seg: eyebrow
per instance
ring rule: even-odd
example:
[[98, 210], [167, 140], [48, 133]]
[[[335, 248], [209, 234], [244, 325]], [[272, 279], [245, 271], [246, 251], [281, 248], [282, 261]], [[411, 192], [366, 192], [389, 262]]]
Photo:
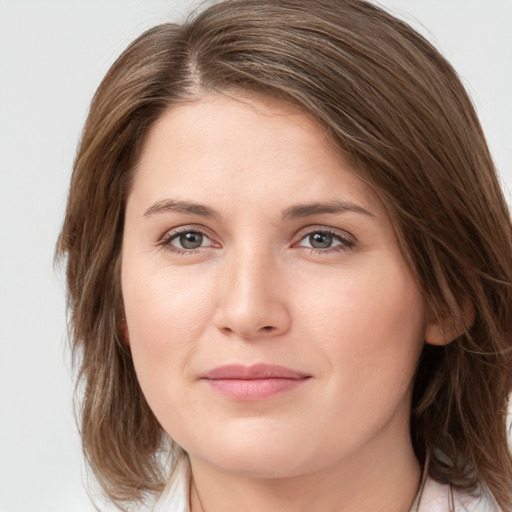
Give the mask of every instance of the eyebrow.
[[[375, 217], [375, 215], [359, 205], [350, 202], [337, 200], [333, 200], [325, 203], [311, 203], [294, 205], [283, 211], [282, 218], [284, 220], [294, 218], [301, 218], [315, 215], [328, 214], [335, 214], [349, 212], [353, 212], [373, 217]], [[171, 199], [168, 199], [159, 201], [147, 209], [144, 213], [144, 218], [158, 213], [173, 212], [199, 216], [207, 218], [221, 219], [221, 215], [216, 210], [204, 205], [187, 201], [182, 201]]]
[[200, 204], [187, 201], [182, 201], [170, 199], [159, 201], [147, 209], [144, 213], [144, 218], [158, 213], [173, 212], [182, 213], [192, 215], [197, 215], [202, 217], [220, 219], [220, 214], [210, 207]]
[[375, 217], [375, 215], [359, 205], [349, 202], [337, 200], [333, 200], [326, 203], [316, 203], [300, 204], [289, 207], [283, 213], [282, 218], [284, 219], [308, 217], [309, 216], [324, 214], [335, 214], [348, 212], [352, 212], [365, 215], [372, 217]]

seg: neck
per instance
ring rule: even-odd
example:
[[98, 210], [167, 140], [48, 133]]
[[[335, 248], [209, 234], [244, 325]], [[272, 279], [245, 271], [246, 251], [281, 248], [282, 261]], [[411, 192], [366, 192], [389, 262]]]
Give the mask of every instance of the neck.
[[247, 512], [352, 512], [375, 512], [385, 510], [397, 512], [409, 512], [420, 484], [421, 471], [413, 451], [408, 432], [397, 437], [396, 425], [383, 431], [351, 455], [344, 457], [332, 466], [285, 478], [255, 478], [221, 470], [191, 456], [192, 480], [190, 500], [192, 512], [233, 512], [243, 510]]

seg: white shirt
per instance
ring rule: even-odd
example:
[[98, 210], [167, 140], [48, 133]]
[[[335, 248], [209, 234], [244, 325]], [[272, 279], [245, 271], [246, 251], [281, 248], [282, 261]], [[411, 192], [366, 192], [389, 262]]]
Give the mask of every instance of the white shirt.
[[[456, 490], [451, 491], [450, 486], [439, 483], [428, 477], [423, 487], [423, 491], [417, 497], [410, 512], [501, 512], [494, 500], [491, 496], [486, 495], [475, 497], [464, 494]], [[172, 479], [152, 508], [152, 512], [190, 512], [189, 499], [190, 467], [187, 460], [181, 460], [177, 466]]]
[[482, 495], [477, 497], [462, 493], [445, 484], [441, 484], [427, 476], [423, 490], [417, 497], [413, 506], [411, 512], [492, 512], [501, 512], [493, 497], [488, 494], [482, 493]]

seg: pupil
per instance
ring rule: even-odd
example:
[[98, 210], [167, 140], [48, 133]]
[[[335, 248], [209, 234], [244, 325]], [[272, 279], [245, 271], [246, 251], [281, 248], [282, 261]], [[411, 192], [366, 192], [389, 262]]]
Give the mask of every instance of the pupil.
[[317, 248], [327, 248], [331, 246], [332, 242], [332, 235], [325, 233], [315, 233], [309, 236], [309, 240], [312, 247]]
[[201, 247], [203, 239], [203, 235], [199, 233], [193, 232], [187, 232], [189, 233], [184, 233], [180, 235], [180, 243], [183, 248], [189, 249], [193, 249]]

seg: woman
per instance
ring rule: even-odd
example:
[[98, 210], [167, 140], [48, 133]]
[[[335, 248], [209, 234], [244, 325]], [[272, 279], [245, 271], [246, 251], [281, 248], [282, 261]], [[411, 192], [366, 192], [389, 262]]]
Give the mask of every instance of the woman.
[[58, 253], [67, 255], [73, 344], [81, 359], [83, 445], [89, 463], [111, 500], [127, 506], [156, 498], [155, 510], [191, 511], [270, 510], [317, 511], [380, 510], [512, 510], [512, 461], [507, 441], [506, 410], [511, 387], [511, 221], [476, 114], [453, 69], [429, 43], [402, 22], [365, 1], [229, 0], [210, 7], [183, 25], [162, 24], [139, 37], [113, 65], [94, 97], [77, 156]]

